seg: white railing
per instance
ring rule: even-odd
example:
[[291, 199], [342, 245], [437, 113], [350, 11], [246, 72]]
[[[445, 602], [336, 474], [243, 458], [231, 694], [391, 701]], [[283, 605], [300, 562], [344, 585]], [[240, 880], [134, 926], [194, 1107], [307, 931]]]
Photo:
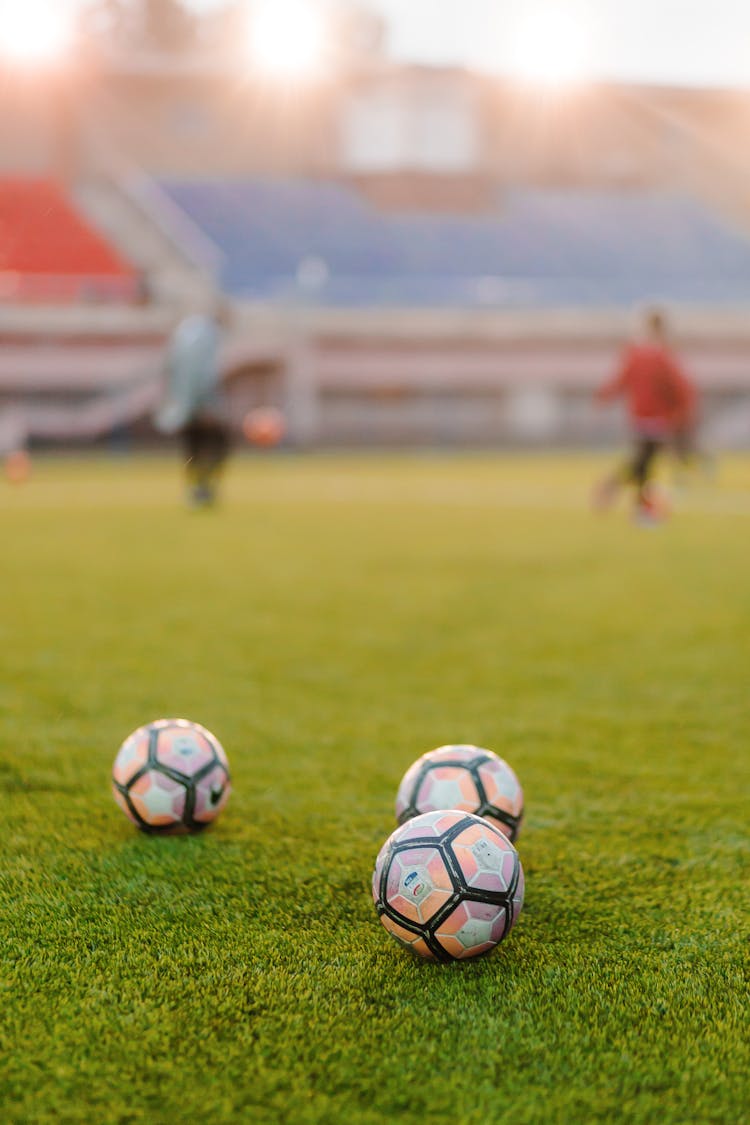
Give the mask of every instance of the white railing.
[[161, 233], [188, 263], [213, 280], [217, 279], [224, 260], [223, 252], [203, 231], [147, 173], [132, 166], [116, 178], [116, 185], [131, 203], [150, 221], [156, 225]]
[[224, 261], [224, 253], [192, 219], [158, 184], [145, 170], [123, 155], [103, 134], [90, 118], [86, 123], [86, 143], [98, 173], [101, 177], [110, 182], [141, 215], [156, 227], [170, 246], [188, 264], [215, 283]]

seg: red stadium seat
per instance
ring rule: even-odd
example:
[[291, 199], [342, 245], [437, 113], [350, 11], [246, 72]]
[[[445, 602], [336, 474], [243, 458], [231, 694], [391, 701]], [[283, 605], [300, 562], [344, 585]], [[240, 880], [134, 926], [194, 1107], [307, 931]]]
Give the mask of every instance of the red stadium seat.
[[77, 211], [60, 185], [47, 179], [2, 178], [0, 182], [0, 300], [20, 300], [69, 303], [83, 300], [102, 301], [133, 301], [139, 289], [137, 272]]

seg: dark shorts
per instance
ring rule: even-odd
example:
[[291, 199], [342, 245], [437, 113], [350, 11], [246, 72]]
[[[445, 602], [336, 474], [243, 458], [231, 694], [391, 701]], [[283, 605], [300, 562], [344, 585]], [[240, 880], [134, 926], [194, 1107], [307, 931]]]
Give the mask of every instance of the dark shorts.
[[636, 435], [633, 455], [627, 464], [625, 471], [627, 478], [641, 487], [647, 482], [650, 477], [654, 462], [659, 453], [664, 447], [667, 438], [648, 435]]
[[188, 422], [182, 432], [185, 454], [188, 465], [197, 473], [211, 473], [218, 469], [224, 462], [229, 452], [230, 439], [228, 426], [223, 419], [206, 412], [197, 415]]

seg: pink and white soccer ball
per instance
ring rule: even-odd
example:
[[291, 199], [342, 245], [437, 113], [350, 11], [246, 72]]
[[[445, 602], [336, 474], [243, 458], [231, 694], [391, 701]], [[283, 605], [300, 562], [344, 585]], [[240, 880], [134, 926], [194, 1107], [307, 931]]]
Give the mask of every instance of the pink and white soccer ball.
[[508, 936], [523, 906], [524, 878], [519, 855], [508, 838], [480, 817], [455, 810], [442, 810], [421, 814], [395, 830], [382, 847], [376, 861], [372, 884], [373, 899], [383, 926], [399, 942], [425, 958], [441, 961], [462, 960], [488, 953]]
[[139, 728], [124, 741], [115, 759], [112, 782], [115, 800], [132, 822], [145, 832], [163, 834], [199, 831], [214, 821], [227, 803], [231, 789], [227, 756], [218, 739], [201, 725], [182, 719], [161, 719]]
[[486, 819], [513, 842], [519, 833], [523, 814], [523, 792], [516, 774], [508, 764], [492, 751], [472, 745], [460, 744], [442, 746], [421, 756], [407, 771], [400, 784], [396, 799], [396, 818], [401, 825], [418, 814], [451, 808], [473, 813]]

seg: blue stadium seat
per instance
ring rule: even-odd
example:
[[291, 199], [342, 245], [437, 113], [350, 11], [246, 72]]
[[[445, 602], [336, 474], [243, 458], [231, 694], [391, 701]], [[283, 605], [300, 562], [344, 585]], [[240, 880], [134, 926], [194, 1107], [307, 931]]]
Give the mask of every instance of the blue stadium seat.
[[[218, 245], [227, 257], [223, 283], [231, 294], [265, 300], [309, 301], [337, 305], [391, 304], [396, 305], [624, 305], [647, 298], [712, 304], [750, 299], [750, 239], [704, 205], [690, 198], [669, 194], [604, 191], [521, 189], [505, 194], [494, 213], [475, 216], [380, 213], [351, 187], [335, 183], [259, 179], [255, 180], [162, 181], [163, 188]], [[323, 260], [328, 270], [317, 287], [306, 288], [297, 281], [300, 262], [312, 258]]]

